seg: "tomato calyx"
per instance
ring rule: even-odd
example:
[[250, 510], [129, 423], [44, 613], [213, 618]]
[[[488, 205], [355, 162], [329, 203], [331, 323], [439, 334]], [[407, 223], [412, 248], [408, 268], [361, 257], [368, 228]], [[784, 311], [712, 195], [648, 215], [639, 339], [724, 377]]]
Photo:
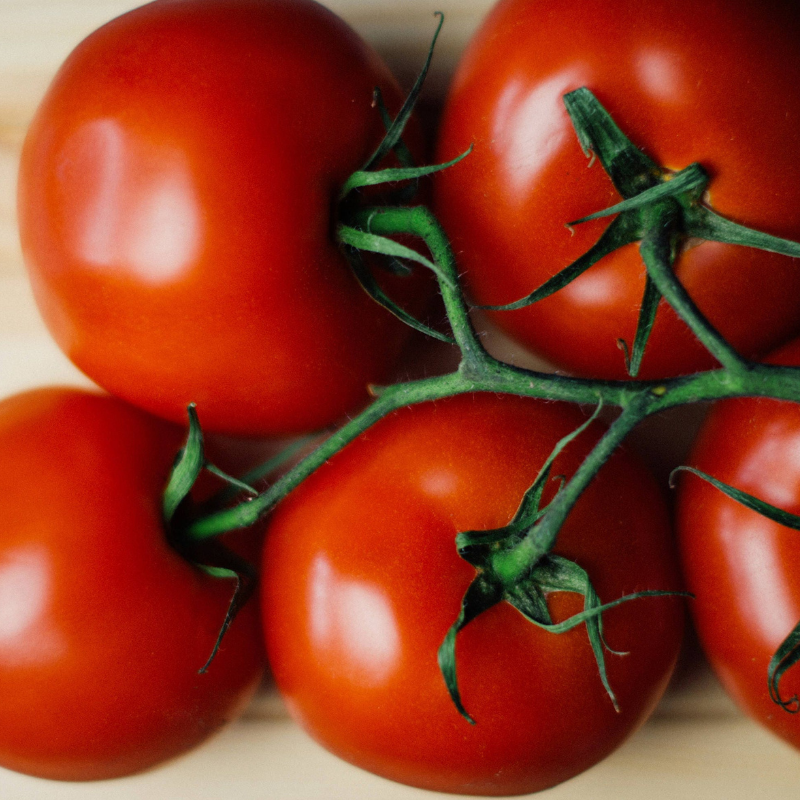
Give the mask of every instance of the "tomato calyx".
[[[429, 176], [455, 165], [471, 152], [472, 147], [452, 160], [441, 164], [417, 166], [402, 137], [424, 84], [444, 18], [442, 12], [435, 12], [438, 22], [422, 69], [396, 117], [392, 119], [385, 105], [379, 87], [374, 91], [374, 104], [382, 118], [386, 133], [376, 149], [361, 168], [350, 175], [341, 188], [338, 198], [336, 237], [347, 258], [353, 273], [362, 287], [372, 299], [410, 327], [428, 336], [452, 344], [456, 343], [452, 337], [425, 324], [406, 311], [385, 293], [364, 261], [363, 252], [374, 253], [383, 257], [378, 263], [393, 274], [408, 275], [411, 271], [406, 262], [419, 264], [433, 271], [439, 281], [450, 281], [449, 276], [434, 263], [411, 248], [371, 232], [369, 222], [374, 209], [363, 209], [358, 189], [406, 183], [385, 204], [391, 206], [407, 205], [414, 199], [421, 177]], [[402, 166], [385, 168], [379, 167], [389, 154], [393, 153]]]
[[[606, 652], [619, 656], [624, 654], [610, 648], [603, 638], [603, 613], [620, 604], [645, 597], [679, 595], [684, 593], [656, 590], [636, 592], [602, 604], [587, 572], [576, 562], [551, 552], [554, 541], [546, 545], [544, 553], [535, 557], [522, 574], [516, 568], [509, 577], [503, 561], [521, 551], [519, 545], [529, 537], [537, 537], [540, 532], [536, 525], [546, 515], [552, 501], [542, 506], [543, 495], [551, 475], [553, 464], [560, 452], [594, 422], [603, 406], [601, 402], [588, 420], [557, 443], [531, 486], [526, 492], [514, 517], [507, 525], [497, 529], [461, 532], [455, 537], [458, 555], [477, 569], [477, 574], [465, 592], [458, 617], [448, 631], [438, 651], [438, 663], [450, 696], [457, 710], [468, 723], [476, 724], [464, 706], [458, 686], [455, 651], [457, 634], [470, 622], [499, 602], [508, 602], [530, 622], [554, 634], [562, 634], [584, 623], [602, 684], [615, 710], [620, 711], [615, 694], [609, 682], [606, 667]], [[553, 592], [568, 592], [583, 595], [584, 609], [560, 622], [554, 622], [547, 604], [547, 595]], [[561, 483], [555, 496], [559, 495], [567, 480], [562, 476], [554, 476]]]
[[162, 510], [169, 543], [177, 552], [201, 571], [215, 578], [234, 581], [234, 590], [212, 650], [206, 662], [199, 670], [200, 675], [207, 671], [219, 650], [222, 640], [237, 614], [254, 594], [257, 586], [257, 576], [253, 566], [217, 540], [197, 542], [183, 535], [184, 526], [181, 521], [187, 514], [191, 490], [200, 474], [205, 469], [224, 481], [239, 494], [243, 492], [251, 498], [259, 493], [248, 483], [227, 474], [206, 459], [203, 435], [194, 403], [188, 406], [189, 428], [186, 443], [177, 454], [162, 500]]
[[[800, 712], [800, 697], [796, 694], [787, 699], [782, 696], [780, 690], [780, 682], [786, 671], [800, 661], [800, 620], [784, 639], [770, 660], [767, 677], [770, 700], [791, 714]], [[768, 519], [793, 530], [800, 532], [800, 516], [793, 514], [766, 502], [733, 486], [729, 485], [698, 469], [688, 466], [678, 466], [670, 475], [670, 486], [674, 487], [676, 473], [685, 472], [695, 475], [710, 484], [738, 503]]]
[[629, 375], [635, 378], [640, 368], [660, 300], [664, 296], [684, 317], [688, 315], [703, 332], [703, 342], [720, 363], [734, 370], [744, 368], [744, 362], [703, 316], [675, 278], [672, 268], [687, 240], [707, 240], [755, 248], [800, 258], [800, 244], [751, 229], [718, 215], [702, 199], [710, 178], [700, 164], [694, 163], [675, 173], [658, 165], [631, 142], [590, 90], [584, 87], [565, 95], [563, 99], [582, 149], [587, 157], [597, 158], [623, 199], [620, 203], [566, 224], [570, 226], [607, 216], [615, 217], [596, 243], [585, 253], [524, 298], [508, 304], [484, 307], [499, 311], [523, 308], [549, 296], [574, 280], [609, 253], [638, 241], [647, 276], [632, 348], [623, 340], [619, 340]]

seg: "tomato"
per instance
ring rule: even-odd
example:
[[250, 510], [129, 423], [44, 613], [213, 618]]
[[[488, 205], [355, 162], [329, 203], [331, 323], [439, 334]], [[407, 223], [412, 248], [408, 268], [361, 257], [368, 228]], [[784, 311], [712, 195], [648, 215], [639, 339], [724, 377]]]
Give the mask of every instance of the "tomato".
[[[121, 16], [87, 37], [67, 59], [48, 90], [27, 135], [21, 159], [18, 202], [22, 245], [38, 304], [55, 339], [80, 369], [109, 391], [153, 413], [183, 423], [188, 402], [195, 402], [206, 429], [243, 434], [284, 434], [324, 427], [367, 401], [367, 384], [387, 381], [410, 330], [369, 298], [355, 279], [333, 236], [335, 200], [341, 183], [368, 158], [385, 131], [372, 94], [379, 85], [389, 107], [398, 107], [398, 87], [376, 54], [342, 21], [312, 0], [158, 0]], [[419, 311], [432, 284], [395, 278], [386, 291], [412, 311]]]
[[[478, 304], [503, 305], [524, 297], [591, 248], [609, 223], [608, 216], [567, 229], [566, 224], [621, 201], [604, 168], [583, 154], [561, 96], [584, 85], [594, 93], [635, 145], [666, 169], [677, 170], [699, 161], [712, 175], [706, 199], [717, 213], [744, 225], [790, 239], [800, 239], [800, 163], [795, 156], [800, 146], [800, 57], [796, 44], [800, 35], [800, 6], [788, 0], [712, 0], [698, 4], [687, 0], [504, 0], [494, 8], [466, 51], [458, 69], [442, 120], [438, 158], [447, 160], [474, 143], [472, 155], [437, 178], [437, 209], [464, 267], [470, 291]], [[516, 339], [561, 368], [579, 374], [618, 379], [627, 377], [618, 339], [632, 346], [646, 273], [635, 243], [608, 255], [562, 291], [525, 309], [492, 313], [492, 320]], [[735, 347], [748, 357], [767, 352], [792, 336], [800, 322], [800, 270], [788, 257], [720, 243], [688, 241], [677, 259], [676, 273], [702, 311]], [[665, 377], [713, 367], [716, 363], [663, 300], [638, 376]]]
[[[536, 627], [505, 602], [479, 615], [457, 637], [457, 664], [462, 700], [476, 723], [470, 726], [453, 705], [437, 665], [437, 652], [476, 570], [457, 555], [454, 538], [458, 532], [506, 525], [556, 442], [584, 420], [572, 406], [480, 393], [408, 407], [385, 418], [325, 464], [279, 506], [269, 525], [263, 563], [262, 606], [269, 663], [292, 715], [324, 746], [352, 763], [397, 781], [435, 790], [488, 795], [526, 793], [556, 784], [591, 766], [615, 749], [651, 712], [668, 681], [681, 641], [683, 610], [677, 597], [641, 598], [605, 612], [606, 643], [628, 655], [607, 655], [608, 676], [621, 710], [617, 713], [602, 685], [584, 625], [559, 636]], [[589, 573], [603, 602], [640, 589], [674, 589], [677, 585], [673, 547], [662, 495], [641, 463], [629, 453], [619, 451], [603, 469], [572, 512], [558, 539], [557, 552], [577, 561]], [[553, 474], [571, 474], [597, 436], [584, 432], [556, 461]], [[583, 597], [561, 592], [548, 597], [554, 618], [563, 618], [582, 609]]]
[[199, 673], [212, 651], [233, 594], [233, 580], [212, 577], [184, 559], [167, 543], [161, 513], [161, 496], [182, 432], [110, 397], [67, 389], [40, 389], [0, 402], [0, 507], [3, 523], [0, 541], [0, 765], [37, 776], [68, 780], [104, 779], [143, 770], [196, 746], [241, 712], [256, 689], [264, 663], [256, 604], [245, 605], [233, 622], [206, 673]]
[[[726, 690], [748, 715], [800, 749], [800, 716], [786, 712], [769, 698], [768, 669], [771, 657], [800, 620], [800, 578], [795, 567], [800, 557], [800, 534], [749, 510], [697, 476], [686, 473], [680, 479], [677, 519], [686, 583], [695, 596], [690, 605], [702, 646]], [[795, 403], [764, 399], [737, 399], [716, 403], [702, 429], [687, 463], [717, 479], [794, 514], [800, 513], [800, 407]], [[781, 697], [787, 699], [800, 692], [800, 673], [796, 668], [787, 670], [779, 684]], [[769, 359], [778, 363], [800, 365], [800, 340], [795, 340]]]

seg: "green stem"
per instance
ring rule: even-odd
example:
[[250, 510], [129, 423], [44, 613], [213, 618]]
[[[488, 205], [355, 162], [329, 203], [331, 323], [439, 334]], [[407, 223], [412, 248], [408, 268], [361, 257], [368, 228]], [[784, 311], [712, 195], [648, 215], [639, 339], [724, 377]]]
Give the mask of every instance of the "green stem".
[[185, 532], [189, 539], [200, 540], [216, 536], [231, 530], [248, 527], [256, 522], [280, 500], [325, 462], [377, 421], [396, 409], [426, 401], [472, 391], [471, 384], [457, 372], [434, 378], [387, 387], [363, 412], [333, 434], [305, 458], [279, 478], [266, 490], [257, 497], [233, 507], [205, 516], [190, 523]]
[[566, 485], [562, 488], [550, 504], [541, 520], [533, 527], [528, 535], [513, 549], [498, 553], [492, 562], [494, 572], [506, 587], [514, 586], [524, 577], [552, 550], [560, 530], [569, 513], [587, 486], [625, 438], [648, 414], [642, 403], [635, 402], [623, 410], [583, 461]]
[[681, 233], [679, 229], [681, 208], [677, 201], [669, 199], [660, 202], [649, 209], [645, 235], [640, 244], [640, 251], [649, 275], [658, 290], [711, 354], [725, 367], [734, 372], [740, 372], [748, 368], [748, 364], [727, 342], [699, 309], [676, 277], [672, 266]]
[[663, 381], [605, 381], [569, 377], [526, 370], [494, 359], [484, 349], [472, 325], [468, 308], [459, 287], [455, 259], [445, 234], [431, 213], [423, 207], [366, 209], [357, 213], [348, 223], [379, 235], [411, 234], [424, 240], [438, 268], [439, 285], [456, 342], [462, 353], [462, 361], [456, 373], [386, 387], [372, 404], [286, 473], [260, 495], [231, 508], [193, 520], [184, 533], [189, 539], [200, 540], [254, 524], [300, 483], [336, 453], [387, 414], [402, 407], [468, 392], [504, 393], [590, 405], [601, 403], [622, 408], [623, 412], [554, 502], [540, 523], [500, 569], [510, 578], [532, 568], [553, 543], [559, 528], [575, 501], [608, 456], [638, 422], [653, 414], [683, 404], [740, 396], [764, 396], [800, 402], [800, 368], [747, 363], [729, 357], [718, 344], [696, 309], [685, 301], [685, 293], [662, 258], [650, 258], [654, 282], [665, 297], [675, 304], [679, 313], [688, 317], [697, 333], [715, 347], [724, 368]]
[[465, 369], [470, 370], [495, 360], [485, 350], [472, 324], [467, 306], [460, 288], [456, 260], [446, 235], [431, 211], [422, 206], [406, 208], [387, 207], [366, 209], [355, 214], [349, 224], [374, 234], [383, 236], [410, 235], [423, 239], [434, 261], [448, 280], [439, 280], [440, 290], [456, 343], [461, 351]]

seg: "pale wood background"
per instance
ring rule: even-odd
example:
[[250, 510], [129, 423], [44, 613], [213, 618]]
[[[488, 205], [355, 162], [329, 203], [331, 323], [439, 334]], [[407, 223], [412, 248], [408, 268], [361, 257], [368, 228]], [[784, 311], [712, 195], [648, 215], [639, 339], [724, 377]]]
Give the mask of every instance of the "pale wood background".
[[[600, 800], [702, 798], [706, 800], [771, 798], [777, 800], [800, 797], [800, 755], [741, 716], [716, 683], [692, 645], [671, 690], [651, 721], [624, 747], [595, 769], [543, 795], [554, 800]], [[54, 71], [72, 47], [93, 28], [135, 4], [124, 0], [0, 0], [0, 395], [46, 383], [86, 383], [85, 379], [65, 360], [50, 341], [38, 317], [25, 280], [14, 217], [14, 189], [17, 159], [27, 122]], [[311, 742], [286, 716], [279, 699], [266, 687], [245, 717], [200, 750], [148, 774], [109, 783], [71, 785], [35, 780], [0, 769], [1, 800], [66, 800], [70, 798], [139, 798], [200, 800], [230, 796], [242, 800], [397, 798], [401, 800], [439, 796], [392, 784], [344, 764]], [[428, 0], [333, 0], [327, 4], [347, 19], [385, 56], [407, 87], [422, 60], [433, 28], [432, 11], [441, 8], [448, 16], [427, 89], [428, 102], [434, 105], [443, 93], [460, 49], [490, 4], [487, 0], [449, 0], [435, 4]], [[650, 430], [642, 441], [658, 467], [679, 457], [683, 439], [668, 428], [681, 420], [672, 419]]]

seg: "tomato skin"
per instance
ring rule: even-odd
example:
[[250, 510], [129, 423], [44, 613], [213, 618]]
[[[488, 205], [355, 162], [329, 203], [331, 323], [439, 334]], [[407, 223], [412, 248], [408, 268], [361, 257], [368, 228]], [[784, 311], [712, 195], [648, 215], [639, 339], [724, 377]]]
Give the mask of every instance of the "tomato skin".
[[39, 389], [0, 402], [0, 508], [3, 520], [0, 553], [0, 766], [37, 776], [65, 780], [105, 779], [137, 772], [191, 749], [241, 713], [257, 687], [264, 664], [256, 604], [246, 604], [231, 626], [217, 655], [205, 674], [197, 674], [210, 655], [233, 593], [232, 581], [210, 577], [180, 557], [166, 542], [160, 511], [161, 493], [182, 434], [179, 430], [111, 398], [67, 389]]
[[[555, 442], [583, 421], [579, 411], [557, 404], [486, 394], [453, 398], [403, 409], [382, 421], [332, 459], [286, 499], [269, 524], [263, 564], [262, 601], [268, 660], [291, 713], [315, 739], [344, 759], [388, 778], [428, 789], [490, 795], [526, 793], [554, 785], [593, 765], [617, 747], [651, 713], [669, 678], [681, 641], [683, 613], [677, 598], [644, 599], [621, 606], [606, 615], [608, 645], [631, 654], [608, 657], [609, 678], [622, 710], [617, 714], [601, 683], [583, 626], [561, 636], [540, 631], [506, 603], [494, 607], [467, 626], [457, 638], [457, 667], [464, 705], [477, 722], [472, 727], [455, 711], [437, 665], [437, 650], [459, 610], [461, 599], [476, 571], [455, 553], [456, 532], [506, 525]], [[619, 452], [595, 480], [562, 531], [557, 551], [576, 560], [590, 573], [603, 600], [644, 588], [675, 589], [678, 583], [671, 537], [661, 494], [638, 460]], [[553, 474], [573, 472], [594, 437], [586, 433], [557, 460]], [[582, 597], [556, 593], [549, 598], [554, 616], [562, 618], [582, 608]]]
[[[583, 85], [593, 91], [635, 145], [664, 167], [678, 170], [697, 160], [710, 172], [709, 201], [717, 213], [751, 227], [791, 239], [800, 239], [800, 223], [794, 211], [800, 203], [800, 164], [795, 157], [800, 144], [800, 60], [796, 46], [800, 30], [800, 12], [796, 3], [713, 0], [698, 5], [688, 0], [506, 0], [495, 7], [468, 48], [459, 67], [443, 117], [437, 159], [449, 159], [474, 142], [473, 154], [436, 178], [436, 209], [461, 259], [469, 289], [478, 304], [504, 304], [524, 297], [591, 247], [608, 224], [609, 217], [566, 229], [566, 224], [621, 200], [599, 162], [588, 165], [562, 102], [562, 95]], [[627, 377], [618, 338], [633, 343], [646, 274], [636, 245], [629, 245], [602, 260], [568, 287], [527, 309], [492, 314], [492, 320], [523, 344], [569, 372], [607, 378]], [[800, 276], [792, 259], [741, 247], [708, 242], [688, 247], [679, 257], [676, 272], [705, 315], [741, 353], [754, 357], [774, 348], [797, 332], [800, 315]], [[662, 302], [639, 376], [653, 378], [689, 373], [716, 365], [677, 316]]]
[[[372, 101], [374, 87], [381, 86], [388, 106], [398, 107], [398, 87], [376, 54], [342, 20], [311, 0], [161, 0], [129, 12], [96, 31], [76, 48], [55, 78], [28, 133], [21, 159], [18, 202], [22, 245], [40, 310], [59, 345], [84, 372], [109, 391], [156, 414], [183, 424], [187, 403], [195, 402], [208, 431], [268, 435], [313, 430], [330, 424], [367, 401], [367, 384], [387, 381], [410, 330], [371, 300], [357, 283], [333, 238], [332, 214], [339, 186], [373, 151], [385, 130]], [[430, 294], [431, 282], [388, 280], [391, 295], [418, 313]]]
[[[726, 690], [747, 714], [794, 746], [800, 748], [800, 716], [788, 713], [770, 700], [767, 679], [770, 659], [800, 619], [800, 580], [796, 568], [800, 554], [799, 534], [745, 508], [696, 476], [686, 473], [680, 479], [676, 517], [686, 586], [695, 596], [690, 606], [703, 649]], [[800, 514], [800, 460], [797, 449], [800, 438], [800, 409], [795, 403], [763, 399], [737, 399], [716, 403], [708, 416], [687, 463], [720, 480], [790, 512]], [[800, 365], [800, 340], [795, 340], [770, 357], [770, 361], [790, 365]], [[779, 685], [781, 696], [787, 699], [800, 692], [800, 675], [795, 666], [785, 673]]]

